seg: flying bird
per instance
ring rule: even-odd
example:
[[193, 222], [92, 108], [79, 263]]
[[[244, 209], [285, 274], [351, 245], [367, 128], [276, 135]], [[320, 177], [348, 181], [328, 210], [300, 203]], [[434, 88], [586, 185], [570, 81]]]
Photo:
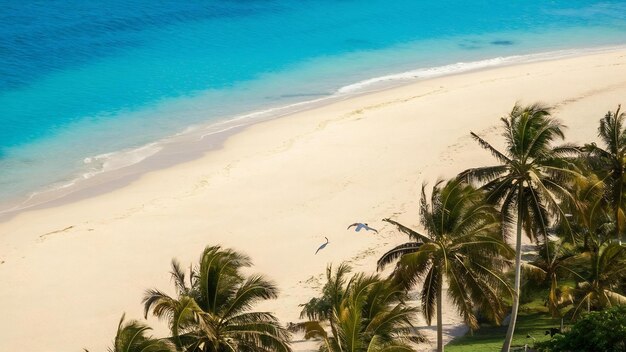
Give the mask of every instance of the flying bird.
[[316, 251], [315, 254], [316, 254], [321, 250], [325, 248], [329, 243], [329, 241], [327, 237], [325, 237], [326, 239], [326, 243], [322, 244]]
[[374, 231], [375, 233], [379, 233], [378, 232], [376, 229], [369, 227], [367, 223], [354, 223], [350, 225], [349, 225], [347, 229], [349, 229], [352, 227], [356, 226], [356, 227], [355, 231], [358, 232], [362, 229], [364, 229], [367, 231]]

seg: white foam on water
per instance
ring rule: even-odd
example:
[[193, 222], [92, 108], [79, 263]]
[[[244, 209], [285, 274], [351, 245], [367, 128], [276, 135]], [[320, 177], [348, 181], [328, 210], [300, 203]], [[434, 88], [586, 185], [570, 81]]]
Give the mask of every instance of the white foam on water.
[[154, 142], [135, 148], [102, 154], [91, 157], [87, 157], [82, 161], [89, 166], [90, 171], [82, 174], [82, 179], [88, 179], [98, 174], [116, 170], [136, 164], [154, 155], [163, 149], [163, 141], [158, 142]]
[[348, 85], [342, 87], [337, 90], [337, 94], [344, 94], [362, 92], [373, 86], [404, 82], [438, 77], [483, 69], [493, 67], [515, 64], [532, 62], [550, 60], [598, 52], [603, 52], [617, 49], [621, 47], [604, 47], [602, 48], [592, 48], [563, 50], [523, 55], [517, 55], [493, 58], [469, 62], [461, 62], [440, 66], [423, 68], [371, 78]]
[[0, 210], [0, 214], [16, 211], [44, 203], [46, 201], [36, 201], [39, 196], [70, 189], [83, 181], [105, 173], [117, 170], [137, 164], [155, 155], [172, 143], [188, 140], [199, 141], [209, 136], [230, 131], [234, 129], [247, 126], [257, 122], [274, 118], [301, 111], [328, 101], [336, 100], [358, 94], [362, 94], [407, 83], [413, 81], [478, 70], [493, 67], [515, 64], [549, 60], [594, 53], [604, 52], [623, 48], [623, 46], [562, 50], [534, 54], [499, 57], [470, 62], [459, 62], [442, 66], [428, 67], [371, 78], [341, 87], [332, 94], [318, 98], [246, 113], [205, 125], [196, 125], [188, 126], [184, 130], [163, 139], [137, 147], [86, 157], [83, 162], [87, 170], [83, 170], [80, 175], [64, 182], [51, 185], [45, 189], [30, 193], [20, 204], [12, 206], [8, 209]]

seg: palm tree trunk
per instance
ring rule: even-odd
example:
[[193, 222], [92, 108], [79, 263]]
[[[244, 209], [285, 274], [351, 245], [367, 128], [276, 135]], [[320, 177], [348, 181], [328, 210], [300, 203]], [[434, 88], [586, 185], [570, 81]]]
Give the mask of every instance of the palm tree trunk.
[[439, 280], [437, 290], [436, 302], [437, 308], [436, 306], [437, 312], [437, 352], [444, 352], [443, 338], [443, 334], [442, 311], [442, 296], [443, 274], [440, 269]]
[[[620, 204], [618, 203], [615, 209], [615, 224], [616, 234], [617, 240], [619, 245], [621, 245], [621, 235], [619, 219], [620, 208]], [[620, 193], [622, 190], [622, 188], [620, 184]]]
[[518, 215], [517, 222], [516, 245], [515, 270], [515, 276], [514, 289], [511, 313], [507, 332], [501, 352], [509, 352], [511, 345], [516, 323], [517, 316], [519, 305], [521, 281], [521, 260], [522, 222], [522, 204], [520, 204], [520, 200], [518, 200]]
[[620, 171], [618, 176], [619, 192], [618, 190], [617, 204], [615, 204], [615, 225], [617, 241], [618, 241], [619, 245], [621, 245], [621, 232], [619, 220], [619, 215], [622, 204], [623, 187], [624, 183], [623, 176], [623, 169], [620, 168]]

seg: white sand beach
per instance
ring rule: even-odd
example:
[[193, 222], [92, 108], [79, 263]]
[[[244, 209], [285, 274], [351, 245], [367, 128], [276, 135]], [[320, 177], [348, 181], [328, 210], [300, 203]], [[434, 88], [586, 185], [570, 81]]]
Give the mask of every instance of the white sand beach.
[[[554, 115], [567, 125], [568, 142], [595, 141], [597, 122], [607, 112], [626, 102], [626, 50], [622, 49], [598, 54], [484, 70], [416, 82], [409, 85], [357, 97], [252, 126], [228, 139], [222, 149], [206, 153], [202, 158], [146, 174], [130, 184], [96, 196], [44, 209], [25, 211], [0, 224], [0, 310], [5, 318], [0, 324], [0, 351], [78, 351], [84, 347], [103, 352], [113, 339], [118, 320], [124, 311], [129, 318], [143, 319], [141, 300], [145, 289], [154, 287], [173, 294], [169, 273], [171, 258], [177, 258], [185, 266], [197, 261], [204, 246], [219, 244], [249, 254], [255, 264], [252, 270], [266, 275], [279, 285], [282, 297], [259, 308], [274, 311], [283, 322], [298, 321], [299, 305], [320, 292], [326, 264], [349, 261], [357, 271], [373, 272], [380, 253], [408, 239], [381, 219], [388, 217], [418, 228], [418, 203], [421, 184], [452, 176], [466, 168], [496, 162], [468, 136], [471, 130], [491, 141], [499, 141], [499, 118], [509, 112], [517, 100], [523, 104], [540, 101], [555, 107]], [[447, 340], [466, 331], [455, 311], [446, 304], [444, 327]], [[349, 231], [346, 226], [358, 220], [378, 229], [380, 234]], [[166, 325], [149, 316], [148, 321], [157, 336], [166, 336]], [[314, 256], [325, 235], [330, 241], [327, 247]], [[311, 343], [296, 343], [295, 350], [311, 350]], [[434, 327], [426, 330], [434, 345]]]

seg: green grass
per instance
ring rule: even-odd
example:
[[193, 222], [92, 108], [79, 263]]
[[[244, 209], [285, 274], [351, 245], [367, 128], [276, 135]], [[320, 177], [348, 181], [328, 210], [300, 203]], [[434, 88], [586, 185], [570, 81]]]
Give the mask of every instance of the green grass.
[[[549, 335], [545, 336], [545, 331], [560, 325], [560, 320], [552, 318], [548, 312], [541, 299], [534, 299], [531, 301], [521, 306], [519, 313], [512, 345], [514, 347], [523, 347], [525, 343], [532, 347], [534, 342], [532, 338], [527, 338], [527, 335], [534, 337], [537, 342], [549, 339]], [[451, 352], [483, 352], [500, 351], [507, 330], [507, 326], [496, 327], [484, 326], [472, 335], [468, 334], [462, 337], [455, 339], [445, 347], [445, 350]]]

